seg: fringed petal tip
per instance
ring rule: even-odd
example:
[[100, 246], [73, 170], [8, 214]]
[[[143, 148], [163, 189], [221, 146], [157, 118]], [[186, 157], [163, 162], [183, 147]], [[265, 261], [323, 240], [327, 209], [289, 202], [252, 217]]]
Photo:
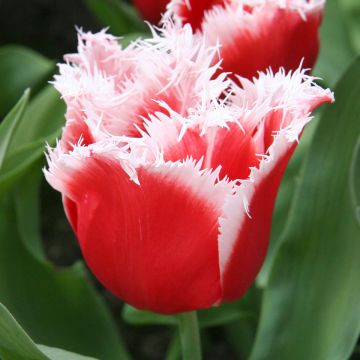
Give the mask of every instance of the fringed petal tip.
[[[220, 97], [230, 83], [225, 74], [217, 74], [220, 64], [213, 64], [218, 50], [216, 46], [206, 46], [203, 37], [194, 34], [190, 26], [177, 27], [169, 20], [161, 29], [154, 30], [152, 39], [139, 40], [126, 49], [121, 49], [115, 38], [103, 31], [96, 34], [79, 32], [78, 54], [67, 56], [67, 63], [59, 65], [60, 74], [55, 76], [54, 85], [61, 94], [68, 107], [67, 120], [79, 123], [72, 128], [87, 128], [91, 139], [97, 142], [109, 136], [127, 135], [131, 136], [138, 135], [138, 129], [143, 129], [143, 119], [156, 112], [168, 113], [168, 107], [186, 117], [200, 100], [203, 106], [208, 106], [209, 102]], [[76, 134], [69, 134], [70, 139], [75, 140]], [[167, 108], [161, 104], [167, 104]]]
[[148, 137], [140, 138], [131, 138], [123, 136], [113, 137], [88, 145], [83, 145], [80, 140], [78, 144], [72, 146], [72, 150], [68, 151], [64, 148], [62, 143], [58, 142], [56, 148], [47, 147], [46, 159], [47, 157], [48, 168], [43, 170], [46, 178], [50, 185], [71, 199], [76, 195], [70, 193], [69, 183], [74, 180], [74, 174], [83, 171], [83, 167], [86, 163], [86, 159], [93, 158], [98, 158], [118, 164], [127, 174], [130, 180], [139, 185], [137, 173], [137, 168], [150, 164], [156, 164], [162, 161], [162, 154], [157, 144]]
[[[334, 93], [329, 89], [323, 89], [315, 81], [320, 79], [307, 74], [308, 70], [300, 67], [294, 71], [286, 72], [283, 68], [274, 74], [270, 68], [265, 72], [259, 72], [258, 77], [254, 77], [251, 82], [249, 79], [237, 76], [240, 86], [233, 82], [231, 98], [232, 102], [249, 122], [259, 122], [260, 118], [265, 118], [275, 112], [281, 112], [282, 116], [279, 129], [272, 129], [277, 132], [284, 132], [290, 141], [297, 140], [305, 124], [311, 119], [310, 115], [315, 108], [325, 102], [334, 102]], [[248, 126], [246, 121], [242, 124], [246, 129]]]
[[190, 24], [196, 32], [202, 34], [208, 45], [220, 44], [218, 59], [222, 59], [222, 70], [250, 78], [256, 74], [258, 70], [264, 71], [268, 66], [272, 66], [276, 72], [282, 65], [288, 70], [296, 68], [301, 58], [305, 58], [304, 62], [306, 67], [313, 67], [319, 51], [319, 32], [325, 0], [273, 0], [263, 1], [253, 0], [233, 1], [229, 0], [197, 1], [174, 0], [169, 3], [167, 12], [164, 21], [170, 18], [179, 26], [186, 24]]
[[193, 25], [195, 29], [201, 28], [202, 21], [207, 22], [211, 22], [214, 17], [227, 17], [229, 21], [235, 15], [241, 23], [241, 17], [250, 16], [259, 9], [266, 7], [273, 7], [297, 11], [305, 21], [308, 13], [322, 12], [325, 5], [326, 0], [269, 0], [265, 1], [253, 0], [242, 0], [238, 1], [230, 0], [212, 0], [208, 1], [190, 0], [170, 0], [166, 7], [166, 11], [163, 17], [162, 21], [166, 21], [171, 18], [177, 24], [182, 25], [189, 23]]

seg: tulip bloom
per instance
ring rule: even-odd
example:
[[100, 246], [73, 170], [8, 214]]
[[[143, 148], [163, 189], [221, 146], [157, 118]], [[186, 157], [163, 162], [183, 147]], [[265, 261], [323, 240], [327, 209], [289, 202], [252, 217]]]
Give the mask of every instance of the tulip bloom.
[[319, 27], [321, 23], [325, 0], [265, 0], [261, 1], [253, 0], [170, 0], [168, 6], [166, 18], [170, 16], [180, 25], [189, 24], [206, 38], [208, 45], [220, 44], [220, 57], [223, 70], [249, 78], [257, 75], [258, 71], [266, 71], [270, 66], [275, 73], [282, 67], [288, 71], [297, 69], [302, 60], [304, 68], [312, 68], [317, 58], [319, 47]]
[[68, 63], [61, 65], [55, 84], [62, 94], [68, 106], [67, 121], [62, 140], [48, 152], [48, 169], [44, 170], [48, 182], [62, 194], [65, 211], [78, 240], [88, 266], [107, 289], [120, 298], [138, 308], [167, 314], [205, 308], [238, 299], [250, 286], [261, 266], [267, 250], [273, 206], [281, 178], [304, 127], [311, 119], [311, 113], [319, 104], [333, 100], [332, 93], [319, 87], [301, 69], [286, 75], [284, 71], [262, 73], [254, 80], [239, 79], [241, 87], [231, 83], [224, 74], [217, 75], [219, 66], [211, 66], [217, 49], [205, 47], [201, 37], [192, 35], [190, 26], [177, 30], [164, 30], [162, 35], [134, 44], [124, 50], [108, 34], [80, 34], [79, 54], [67, 56]]

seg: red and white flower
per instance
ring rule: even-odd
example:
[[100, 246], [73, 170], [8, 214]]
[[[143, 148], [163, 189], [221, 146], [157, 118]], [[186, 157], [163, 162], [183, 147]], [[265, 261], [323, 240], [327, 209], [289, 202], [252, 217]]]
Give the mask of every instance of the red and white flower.
[[257, 75], [258, 71], [265, 71], [270, 66], [275, 73], [282, 67], [288, 71], [297, 69], [302, 61], [305, 68], [312, 68], [316, 60], [319, 49], [319, 27], [321, 23], [325, 0], [214, 0], [210, 1], [188, 0], [171, 0], [168, 5], [168, 10], [166, 18], [170, 16], [181, 25], [189, 24], [204, 36], [209, 45], [220, 44], [220, 59], [222, 59], [222, 69], [227, 72], [231, 72], [249, 78]]
[[222, 74], [215, 76], [219, 65], [211, 65], [217, 49], [205, 47], [201, 37], [193, 35], [188, 26], [180, 30], [169, 29], [149, 40], [138, 42], [126, 49], [121, 49], [113, 38], [105, 34], [80, 34], [79, 54], [67, 58], [70, 63], [61, 66], [55, 84], [64, 97], [68, 107], [67, 122], [62, 139], [55, 149], [48, 150], [48, 169], [44, 170], [48, 182], [62, 194], [65, 210], [89, 267], [106, 288], [135, 307], [163, 313], [172, 313], [205, 308], [239, 298], [251, 284], [260, 268], [267, 250], [273, 206], [282, 175], [304, 127], [311, 119], [311, 111], [322, 103], [334, 100], [332, 93], [319, 87], [301, 70], [286, 74], [283, 70], [277, 73], [261, 73], [253, 82], [239, 77], [240, 87], [232, 83]]

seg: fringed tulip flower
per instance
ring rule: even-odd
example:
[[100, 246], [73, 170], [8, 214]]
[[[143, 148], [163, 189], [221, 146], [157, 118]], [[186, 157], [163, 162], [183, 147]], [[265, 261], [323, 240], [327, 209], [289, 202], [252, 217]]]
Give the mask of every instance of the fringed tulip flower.
[[152, 39], [136, 43], [122, 50], [115, 39], [103, 32], [98, 34], [80, 34], [79, 53], [67, 57], [68, 63], [60, 66], [60, 73], [55, 82], [67, 104], [67, 122], [62, 138], [55, 149], [49, 149], [46, 176], [49, 183], [62, 194], [66, 214], [77, 237], [87, 264], [103, 285], [118, 297], [138, 308], [163, 313], [174, 313], [209, 307], [237, 299], [248, 289], [260, 268], [267, 250], [273, 206], [281, 178], [304, 127], [311, 119], [311, 112], [322, 103], [334, 100], [332, 93], [319, 87], [301, 69], [291, 73], [262, 73], [252, 81], [241, 79], [241, 88], [233, 84], [222, 74], [218, 75], [218, 65], [211, 66], [217, 49], [205, 47], [201, 38], [192, 34], [190, 26], [180, 30], [166, 29]]
[[220, 44], [220, 55], [223, 70], [249, 78], [257, 75], [258, 71], [265, 71], [270, 66], [275, 73], [282, 67], [288, 71], [297, 69], [302, 60], [304, 68], [312, 68], [317, 58], [319, 47], [319, 36], [318, 31], [321, 23], [324, 4], [325, 0], [232, 0], [214, 0], [210, 1], [188, 0], [173, 0], [169, 3], [167, 16], [171, 16], [181, 25], [189, 23], [196, 30], [203, 34], [209, 45]]

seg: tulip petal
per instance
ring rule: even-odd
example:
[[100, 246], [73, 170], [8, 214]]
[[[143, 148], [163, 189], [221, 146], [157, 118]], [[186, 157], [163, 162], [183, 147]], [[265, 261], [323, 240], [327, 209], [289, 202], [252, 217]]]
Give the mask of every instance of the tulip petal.
[[202, 24], [202, 31], [209, 44], [221, 43], [220, 54], [222, 60], [222, 70], [234, 73], [250, 79], [260, 71], [264, 71], [270, 66], [275, 73], [283, 66], [286, 70], [296, 69], [302, 61], [304, 68], [312, 68], [317, 58], [319, 47], [319, 38], [318, 31], [322, 18], [322, 13], [324, 1], [314, 0], [290, 1], [286, 5], [279, 1], [266, 1], [262, 3], [251, 1], [234, 2], [224, 7], [217, 7], [207, 14]]
[[[285, 167], [296, 146], [295, 142], [289, 143], [287, 139], [279, 137], [273, 148], [272, 157], [263, 162], [260, 170], [252, 170], [252, 180], [242, 183], [235, 195], [228, 198], [224, 206], [223, 218], [220, 222], [219, 250], [222, 287], [224, 301], [232, 301], [242, 296], [252, 283], [262, 264], [266, 254], [271, 226], [272, 213], [276, 196]], [[237, 233], [232, 245], [228, 238]]]
[[203, 19], [205, 15], [205, 12], [211, 9], [215, 6], [219, 5], [223, 5], [228, 1], [224, 0], [172, 0], [168, 6], [169, 11], [173, 13], [177, 14], [184, 24], [188, 23], [196, 30], [201, 28]]
[[251, 131], [246, 132], [236, 123], [228, 124], [229, 128], [218, 129], [211, 157], [211, 164], [210, 168], [215, 168], [221, 164], [221, 177], [228, 176], [230, 180], [247, 179], [250, 173], [250, 168], [258, 165], [259, 161], [254, 142], [251, 135]]
[[172, 117], [170, 117], [162, 113], [155, 113], [156, 116], [150, 115], [148, 120], [145, 121], [145, 127], [146, 133], [142, 133], [144, 137], [148, 136], [153, 141], [162, 149], [164, 160], [174, 162], [191, 158], [198, 161], [205, 157], [207, 146], [206, 138], [200, 136], [198, 132], [191, 129], [188, 129], [181, 137], [182, 123], [178, 120], [181, 116], [172, 111], [171, 113]]
[[171, 313], [209, 307], [221, 300], [218, 248], [218, 220], [225, 196], [232, 192], [233, 185], [225, 181], [218, 181], [218, 172], [201, 171], [201, 164], [191, 160], [140, 167], [137, 171], [140, 186], [130, 180], [128, 175], [115, 159], [96, 154], [92, 149], [85, 158], [73, 159], [69, 154], [67, 167], [59, 161], [50, 165], [50, 170], [46, 174], [48, 181], [56, 188], [63, 192], [68, 215], [79, 240], [83, 254], [92, 271], [103, 284], [117, 296], [139, 308], [165, 313]]
[[234, 103], [245, 104], [250, 107], [248, 114], [255, 116], [256, 121], [251, 121], [251, 115], [248, 123], [258, 124], [253, 135], [256, 153], [260, 154], [259, 149], [265, 149], [264, 155], [258, 165], [251, 168], [249, 178], [241, 182], [234, 195], [230, 195], [226, 198], [220, 222], [219, 251], [219, 258], [223, 297], [226, 302], [239, 298], [248, 288], [258, 272], [261, 266], [266, 253], [271, 225], [271, 217], [276, 196], [283, 173], [300, 137], [304, 127], [310, 120], [311, 111], [322, 103], [334, 101], [333, 94], [328, 90], [324, 90], [313, 83], [313, 78], [305, 75], [304, 71], [298, 70], [292, 74], [286, 75], [282, 72], [275, 74], [260, 74], [259, 78], [252, 83], [245, 81], [245, 86], [235, 91]]
[[69, 111], [68, 109], [66, 116], [68, 120], [64, 128], [61, 140], [62, 146], [66, 151], [71, 151], [75, 145], [80, 142], [84, 145], [89, 145], [95, 142], [91, 131], [85, 121], [81, 119], [81, 115], [77, 114], [76, 111]]

